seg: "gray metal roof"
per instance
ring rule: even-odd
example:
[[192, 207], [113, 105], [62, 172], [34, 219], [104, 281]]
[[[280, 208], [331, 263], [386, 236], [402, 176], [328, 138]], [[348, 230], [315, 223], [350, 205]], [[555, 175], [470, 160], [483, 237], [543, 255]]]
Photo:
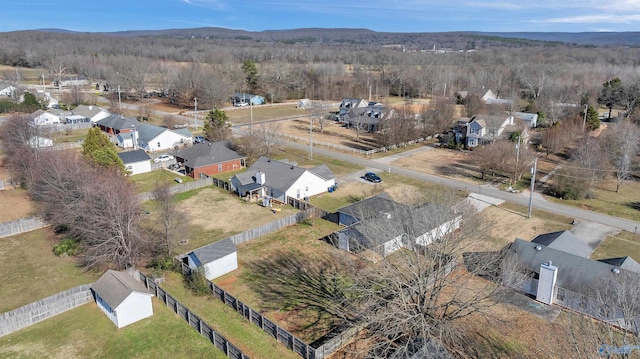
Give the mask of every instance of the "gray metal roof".
[[158, 136], [169, 129], [162, 127], [149, 124], [141, 124], [136, 127], [137, 132], [136, 139], [144, 143], [148, 143], [154, 140]]
[[144, 150], [140, 149], [138, 150], [122, 152], [119, 152], [118, 155], [120, 157], [124, 164], [135, 163], [137, 162], [148, 161], [152, 159], [150, 157]]
[[98, 125], [117, 130], [127, 129], [131, 129], [133, 127], [138, 127], [139, 122], [135, 119], [124, 117], [118, 114], [113, 114], [106, 117], [96, 122]]
[[235, 151], [229, 148], [229, 142], [225, 141], [221, 141], [219, 142], [208, 142], [196, 144], [188, 148], [182, 150], [176, 153], [174, 157], [181, 159], [185, 165], [192, 168], [196, 168], [224, 162], [244, 158], [246, 158]]
[[558, 250], [587, 258], [594, 250], [589, 245], [582, 241], [569, 231], [565, 230], [566, 231], [560, 231], [538, 235], [531, 242], [549, 247]]
[[338, 209], [338, 212], [344, 213], [361, 220], [373, 217], [378, 215], [382, 212], [392, 212], [402, 205], [392, 200], [388, 194], [383, 192], [383, 193], [377, 195]]
[[255, 176], [258, 171], [265, 173], [265, 186], [284, 192], [290, 188], [307, 170], [304, 168], [280, 161], [265, 157], [261, 157], [245, 172], [233, 176], [243, 185], [247, 185], [255, 182], [256, 180]]
[[195, 255], [202, 265], [209, 263], [226, 256], [237, 251], [236, 246], [230, 238], [227, 238], [222, 240], [197, 249], [192, 252]]
[[91, 288], [108, 304], [111, 309], [115, 310], [131, 293], [136, 292], [151, 295], [143, 284], [134, 279], [131, 275], [125, 272], [121, 272], [112, 270], [107, 270], [96, 282], [92, 284]]
[[192, 133], [186, 128], [180, 128], [182, 129], [177, 129], [171, 130], [175, 133], [182, 135], [186, 137], [192, 137]]

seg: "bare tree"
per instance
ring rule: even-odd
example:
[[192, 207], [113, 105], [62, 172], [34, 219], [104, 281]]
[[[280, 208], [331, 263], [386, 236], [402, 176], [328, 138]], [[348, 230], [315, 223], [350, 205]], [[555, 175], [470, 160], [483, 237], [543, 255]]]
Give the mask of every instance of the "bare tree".
[[45, 150], [34, 144], [33, 141], [44, 135], [42, 127], [34, 125], [29, 115], [15, 115], [8, 117], [0, 126], [0, 139], [2, 142], [2, 150], [5, 155], [5, 163], [13, 175], [15, 180], [19, 182], [27, 188], [30, 188], [37, 175], [39, 169], [40, 157]]
[[167, 257], [171, 256], [175, 244], [179, 239], [188, 237], [188, 224], [186, 214], [176, 206], [173, 194], [171, 192], [169, 183], [157, 183], [153, 191], [154, 198], [158, 215], [159, 226], [162, 230], [159, 234], [160, 240], [156, 242], [157, 247], [157, 256], [163, 257]]
[[451, 128], [453, 122], [455, 117], [455, 112], [454, 105], [450, 100], [441, 98], [430, 100], [432, 101], [428, 106], [424, 105], [421, 108], [419, 116], [420, 115], [422, 126], [422, 136], [431, 136], [442, 133]]
[[634, 167], [637, 163], [637, 156], [640, 150], [640, 128], [636, 125], [628, 121], [624, 121], [612, 125], [612, 129], [608, 134], [604, 142], [607, 148], [611, 163], [615, 169], [616, 179], [616, 192], [618, 192], [623, 183], [631, 179]]
[[264, 155], [270, 155], [273, 149], [280, 143], [280, 139], [279, 134], [281, 127], [278, 122], [270, 122], [259, 125], [257, 129], [257, 134], [260, 138], [260, 140], [264, 149]]

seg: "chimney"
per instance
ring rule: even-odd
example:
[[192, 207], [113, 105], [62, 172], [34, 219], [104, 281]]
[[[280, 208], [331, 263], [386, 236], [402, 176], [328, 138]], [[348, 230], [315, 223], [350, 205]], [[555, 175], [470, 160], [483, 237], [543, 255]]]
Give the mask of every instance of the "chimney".
[[264, 185], [266, 180], [266, 175], [265, 173], [261, 171], [257, 171], [256, 174], [256, 183], [260, 185]]
[[554, 300], [554, 289], [556, 284], [558, 268], [552, 265], [551, 261], [548, 261], [548, 263], [541, 263], [537, 291], [536, 296], [536, 300], [540, 301], [546, 304], [551, 305]]

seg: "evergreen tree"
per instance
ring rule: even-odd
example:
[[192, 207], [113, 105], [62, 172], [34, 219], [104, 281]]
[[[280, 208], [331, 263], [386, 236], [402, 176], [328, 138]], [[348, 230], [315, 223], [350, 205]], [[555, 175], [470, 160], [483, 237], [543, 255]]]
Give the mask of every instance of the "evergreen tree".
[[213, 142], [222, 141], [229, 139], [231, 135], [231, 124], [227, 115], [224, 111], [217, 109], [209, 111], [206, 117], [206, 121], [204, 125], [204, 134], [206, 139]]
[[124, 165], [118, 154], [115, 146], [103, 132], [97, 127], [92, 127], [89, 131], [83, 143], [83, 155], [90, 160], [89, 161], [95, 165], [105, 167], [113, 167], [123, 171], [124, 173]]
[[254, 91], [258, 89], [259, 82], [259, 78], [256, 64], [253, 60], [248, 59], [244, 60], [241, 68], [245, 74], [248, 87], [250, 90]]

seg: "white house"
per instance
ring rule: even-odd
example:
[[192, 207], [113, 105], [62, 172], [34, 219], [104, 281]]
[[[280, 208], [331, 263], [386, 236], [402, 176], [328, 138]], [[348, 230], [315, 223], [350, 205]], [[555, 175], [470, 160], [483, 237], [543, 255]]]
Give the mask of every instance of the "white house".
[[240, 196], [255, 194], [261, 197], [267, 196], [286, 204], [288, 197], [301, 199], [326, 192], [335, 185], [335, 176], [325, 164], [309, 169], [298, 167], [296, 163], [292, 162], [274, 160], [266, 157], [261, 157], [245, 172], [232, 176], [231, 183]]
[[114, 323], [119, 328], [123, 327], [153, 315], [153, 310], [151, 300], [152, 294], [148, 292], [144, 285], [136, 280], [129, 273], [109, 270], [91, 286], [97, 305]]
[[136, 139], [138, 147], [150, 152], [167, 150], [182, 146], [192, 142], [192, 134], [186, 129], [176, 130], [170, 130], [163, 127], [147, 124], [141, 124], [136, 127]]
[[134, 175], [142, 173], [146, 173], [151, 171], [151, 159], [149, 155], [142, 149], [117, 153], [123, 162], [126, 170], [129, 171], [130, 175]]
[[61, 124], [60, 116], [53, 113], [41, 110], [37, 110], [31, 114], [32, 119], [34, 124], [40, 126], [56, 124]]
[[29, 143], [30, 147], [35, 148], [41, 148], [52, 147], [53, 145], [53, 141], [52, 139], [39, 136], [34, 136], [29, 139]]
[[93, 123], [94, 123], [111, 115], [111, 113], [97, 106], [89, 105], [80, 105], [72, 110], [71, 115], [82, 116], [89, 119]]
[[205, 277], [209, 280], [212, 280], [238, 268], [237, 255], [237, 249], [234, 243], [228, 238], [199, 248], [187, 254], [183, 259], [184, 263], [188, 265], [191, 269], [203, 268]]
[[4, 82], [0, 82], [0, 97], [13, 98], [14, 98], [17, 90], [17, 88], [9, 83]]

